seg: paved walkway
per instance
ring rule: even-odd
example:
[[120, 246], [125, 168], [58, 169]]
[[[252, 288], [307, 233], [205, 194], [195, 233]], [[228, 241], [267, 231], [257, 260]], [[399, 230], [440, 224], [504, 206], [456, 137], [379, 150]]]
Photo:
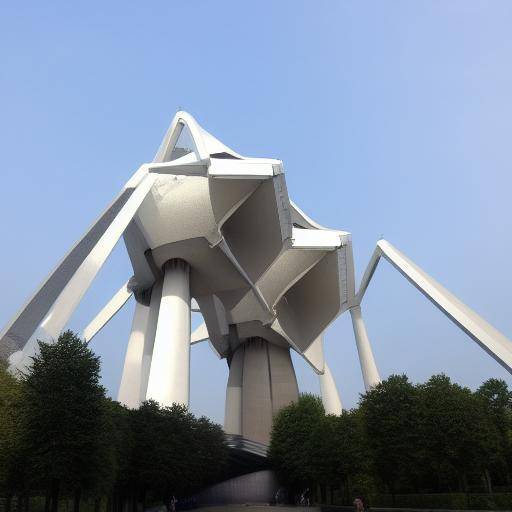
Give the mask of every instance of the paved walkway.
[[222, 511], [231, 512], [262, 512], [266, 511], [281, 512], [319, 512], [322, 510], [318, 507], [303, 507], [281, 506], [255, 505], [227, 505], [223, 506], [215, 506], [193, 509], [197, 512], [224, 512]]

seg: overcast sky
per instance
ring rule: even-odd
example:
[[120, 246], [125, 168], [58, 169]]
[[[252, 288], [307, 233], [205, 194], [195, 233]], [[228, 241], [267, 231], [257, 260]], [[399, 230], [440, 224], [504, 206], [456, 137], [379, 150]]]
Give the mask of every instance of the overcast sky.
[[[511, 291], [512, 85], [512, 3], [508, 1], [263, 1], [39, 2], [0, 2], [0, 141], [2, 186], [0, 190], [0, 325], [5, 323], [111, 200], [141, 163], [151, 160], [176, 110], [188, 110], [206, 129], [243, 155], [283, 159], [290, 197], [320, 224], [351, 231], [359, 280], [378, 238], [382, 235], [506, 335], [512, 337]], [[508, 373], [427, 301], [384, 261], [379, 267], [362, 306], [381, 376], [405, 372], [416, 382], [441, 371], [473, 389], [490, 376], [512, 381]], [[345, 407], [355, 406], [363, 386], [349, 315], [343, 315], [333, 323], [326, 334], [326, 353]], [[192, 410], [222, 422], [227, 368], [205, 345], [192, 347]], [[117, 394], [133, 309], [131, 302], [91, 344], [103, 362], [103, 382], [113, 397]], [[79, 332], [132, 273], [122, 244], [117, 247], [69, 324]], [[318, 379], [300, 359], [294, 358], [301, 390], [318, 392]]]

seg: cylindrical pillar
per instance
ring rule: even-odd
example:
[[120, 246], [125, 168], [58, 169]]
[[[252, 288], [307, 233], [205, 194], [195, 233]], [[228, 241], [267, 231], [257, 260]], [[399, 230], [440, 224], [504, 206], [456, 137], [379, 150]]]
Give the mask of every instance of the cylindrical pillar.
[[339, 394], [336, 385], [329, 367], [326, 362], [325, 364], [323, 374], [319, 375], [320, 387], [322, 401], [326, 414], [341, 415], [342, 411], [342, 406]]
[[126, 352], [122, 376], [118, 396], [118, 401], [130, 408], [137, 408], [140, 404], [141, 365], [142, 361], [144, 344], [144, 339], [147, 328], [147, 324], [149, 313], [149, 307], [137, 301], [136, 302], [131, 331]]
[[230, 369], [226, 397], [225, 421], [224, 426], [226, 433], [241, 435], [246, 439], [269, 445], [273, 418], [282, 408], [298, 400], [298, 388], [289, 348], [274, 345], [261, 338], [256, 337], [247, 339], [235, 349], [230, 362]]
[[368, 391], [374, 386], [381, 382], [367, 333], [365, 325], [363, 320], [360, 306], [353, 306], [350, 310], [355, 336], [361, 367], [365, 388]]
[[140, 401], [141, 403], [146, 400], [147, 390], [155, 338], [162, 291], [163, 279], [161, 279], [152, 286], [149, 308], [149, 313], [146, 330], [144, 338], [144, 343], [141, 367], [140, 392]]
[[191, 319], [189, 275], [190, 267], [185, 261], [178, 259], [171, 259], [163, 265], [164, 278], [150, 372], [147, 391], [147, 398], [155, 400], [164, 406], [170, 406], [174, 403], [189, 406], [190, 371], [190, 337]]
[[224, 429], [227, 434], [242, 435], [242, 396], [243, 376], [244, 354], [244, 348], [240, 347], [232, 356], [229, 367], [229, 374], [226, 392], [225, 414], [224, 425]]

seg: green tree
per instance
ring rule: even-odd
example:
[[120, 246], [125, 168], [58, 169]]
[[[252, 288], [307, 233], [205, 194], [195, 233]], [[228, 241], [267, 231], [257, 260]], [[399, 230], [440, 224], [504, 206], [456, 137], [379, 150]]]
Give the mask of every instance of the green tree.
[[175, 404], [171, 407], [160, 407], [155, 401], [145, 401], [139, 409], [131, 412], [132, 419], [133, 449], [131, 459], [133, 472], [130, 478], [132, 483], [131, 499], [135, 501], [141, 500], [144, 504], [148, 496], [161, 500], [167, 500], [171, 495], [186, 496], [214, 481], [222, 473], [227, 457], [227, 450], [222, 429], [205, 418], [195, 418], [184, 406]]
[[323, 405], [318, 397], [307, 394], [302, 394], [298, 401], [280, 410], [274, 419], [269, 450], [269, 458], [282, 481], [296, 490], [307, 486], [313, 487], [317, 480], [317, 470], [314, 465], [315, 442], [314, 437], [317, 426], [321, 423], [325, 416]]
[[192, 467], [190, 469], [192, 473], [190, 480], [193, 486], [190, 491], [195, 491], [204, 487], [216, 481], [223, 474], [228, 458], [228, 454], [224, 432], [221, 426], [212, 422], [204, 416], [194, 420], [193, 429], [193, 440], [194, 454]]
[[376, 476], [382, 481], [394, 497], [395, 493], [400, 490], [406, 490], [416, 486], [417, 476], [415, 472], [418, 459], [418, 395], [415, 386], [411, 384], [405, 375], [392, 375], [386, 380], [376, 386], [362, 396], [360, 404], [367, 444]]
[[32, 462], [32, 473], [36, 478], [33, 483], [50, 489], [52, 511], [57, 512], [59, 493], [63, 491], [74, 494], [74, 511], [78, 512], [82, 490], [96, 495], [104, 483], [103, 479], [112, 463], [111, 453], [106, 452], [107, 441], [104, 434], [108, 431], [108, 416], [104, 388], [99, 384], [100, 374], [100, 362], [84, 341], [70, 331], [65, 331], [54, 344], [39, 342], [39, 354], [34, 357], [30, 369], [23, 377], [25, 388], [24, 407], [27, 429], [27, 440]]
[[136, 467], [133, 463], [132, 455], [134, 448], [134, 435], [132, 426], [133, 418], [133, 413], [126, 407], [117, 402], [111, 400], [107, 400], [107, 405], [109, 412], [110, 421], [112, 426], [111, 439], [111, 447], [114, 452], [114, 468], [113, 477], [114, 483], [108, 494], [107, 511], [115, 512], [122, 510], [122, 506], [127, 496], [132, 495], [132, 489], [137, 485], [136, 476]]
[[23, 389], [21, 382], [8, 372], [5, 364], [0, 364], [0, 488], [6, 500], [6, 511], [10, 510], [12, 495], [17, 494], [23, 496], [27, 495], [27, 452], [25, 442], [25, 425], [22, 407]]
[[351, 503], [352, 492], [365, 495], [369, 492], [366, 488], [368, 469], [368, 460], [360, 413], [354, 409], [353, 411], [345, 411], [339, 416], [329, 415], [322, 418], [317, 424], [313, 432], [311, 444], [312, 470], [315, 482], [319, 485], [322, 491], [322, 501], [326, 501], [326, 485], [331, 488], [340, 487], [343, 500], [347, 504]]
[[460, 490], [468, 491], [468, 476], [476, 471], [480, 474], [486, 474], [489, 463], [496, 449], [497, 432], [488, 415], [482, 398], [468, 389], [452, 383], [446, 375], [435, 375], [424, 384], [418, 387], [421, 406], [420, 411], [421, 420], [417, 430], [420, 435], [423, 457], [423, 464], [431, 470], [438, 478], [440, 489], [446, 484], [450, 485], [450, 477], [453, 475]]
[[498, 448], [492, 456], [491, 471], [495, 480], [502, 484], [510, 484], [511, 480], [512, 460], [512, 394], [504, 380], [491, 378], [484, 382], [476, 392], [484, 400], [487, 410], [488, 415], [499, 435], [499, 439]]

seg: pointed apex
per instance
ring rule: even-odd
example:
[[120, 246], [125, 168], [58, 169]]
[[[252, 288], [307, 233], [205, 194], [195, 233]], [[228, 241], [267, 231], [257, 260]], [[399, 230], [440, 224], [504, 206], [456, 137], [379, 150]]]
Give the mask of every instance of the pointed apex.
[[203, 129], [191, 115], [184, 111], [180, 111], [176, 113], [171, 124], [153, 161], [158, 162], [172, 161], [187, 155], [194, 154], [197, 160], [207, 160], [212, 156], [218, 158], [227, 158], [242, 159], [243, 157], [221, 142], [207, 131]]

